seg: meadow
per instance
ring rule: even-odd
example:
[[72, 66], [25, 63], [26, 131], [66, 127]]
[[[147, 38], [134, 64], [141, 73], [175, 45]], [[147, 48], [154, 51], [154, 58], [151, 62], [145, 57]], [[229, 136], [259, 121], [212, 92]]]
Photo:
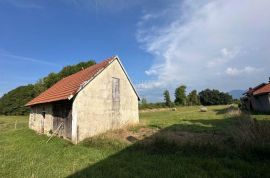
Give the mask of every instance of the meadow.
[[[0, 177], [115, 177], [228, 177], [270, 177], [270, 165], [269, 134], [269, 127], [270, 115], [241, 115], [237, 109], [226, 106], [209, 106], [207, 112], [200, 112], [198, 106], [191, 107], [178, 107], [176, 111], [167, 110], [155, 111], [145, 111], [140, 113], [140, 125], [109, 132], [93, 138], [88, 139], [78, 145], [74, 145], [67, 141], [59, 138], [54, 138], [46, 145], [47, 136], [38, 134], [28, 128], [28, 116], [0, 116]], [[247, 121], [245, 117], [252, 119]]]

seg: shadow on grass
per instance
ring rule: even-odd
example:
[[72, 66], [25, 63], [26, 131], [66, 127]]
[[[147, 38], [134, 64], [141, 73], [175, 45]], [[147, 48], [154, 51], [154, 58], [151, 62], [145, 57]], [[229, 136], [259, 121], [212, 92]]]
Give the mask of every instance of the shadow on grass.
[[215, 114], [222, 115], [223, 115], [229, 112], [234, 110], [238, 110], [238, 108], [239, 107], [235, 106], [232, 105], [221, 109], [215, 109], [213, 110], [217, 113]]
[[266, 112], [252, 111], [246, 111], [253, 115], [270, 115], [270, 112]]
[[[267, 177], [270, 173], [269, 167], [270, 159], [260, 159], [255, 155], [248, 155], [248, 159], [231, 144], [225, 139], [214, 133], [208, 134], [203, 133], [199, 134], [182, 131], [183, 125], [176, 124], [161, 130], [151, 136], [137, 142], [128, 147], [121, 150], [117, 153], [101, 161], [76, 172], [68, 177], [72, 178], [79, 177], [139, 177], [152, 177], [156, 178], [161, 177]], [[224, 122], [229, 122], [225, 120], [197, 120], [200, 122], [204, 122], [216, 126], [224, 124]]]

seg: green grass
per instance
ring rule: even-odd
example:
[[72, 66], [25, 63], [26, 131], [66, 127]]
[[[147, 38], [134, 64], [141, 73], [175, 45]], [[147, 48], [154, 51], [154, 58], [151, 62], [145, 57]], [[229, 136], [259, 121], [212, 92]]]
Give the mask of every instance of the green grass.
[[[223, 121], [224, 117], [224, 114], [217, 113], [223, 110], [224, 110], [224, 106], [219, 106], [211, 107], [211, 109], [207, 112], [199, 112], [199, 107], [197, 106], [193, 106], [191, 107], [181, 107], [177, 109], [177, 111], [149, 112], [145, 113], [141, 113], [140, 117], [142, 122], [143, 122], [149, 126], [163, 128], [176, 124], [182, 125], [183, 127], [182, 129], [193, 131], [199, 131], [197, 132], [203, 131], [212, 130], [214, 125], [210, 124], [215, 121]], [[220, 126], [225, 128], [225, 125]], [[210, 123], [207, 121], [211, 121]]]
[[[46, 145], [47, 136], [37, 134], [28, 128], [28, 117], [0, 116], [0, 177], [95, 177], [206, 177], [268, 177], [270, 174], [270, 158], [268, 154], [261, 157], [256, 153], [245, 154], [226, 143], [221, 145], [188, 143], [180, 145], [169, 142], [163, 139], [156, 139], [150, 144], [143, 144], [145, 140], [132, 144], [128, 144], [116, 139], [109, 139], [105, 137], [97, 137], [86, 141], [78, 145], [74, 145], [64, 140], [58, 138], [54, 138]], [[135, 132], [139, 132], [140, 127], [159, 128], [158, 134], [166, 133], [166, 131], [177, 131], [201, 134], [217, 134], [225, 138], [231, 136], [231, 130], [235, 124], [235, 120], [228, 115], [226, 106], [215, 106], [207, 108], [210, 110], [204, 113], [199, 112], [199, 107], [187, 107], [177, 108], [177, 111], [148, 112], [140, 114], [140, 122], [144, 124], [130, 129]], [[270, 121], [270, 115], [254, 115], [259, 120], [263, 120]], [[14, 128], [17, 119], [17, 129]], [[153, 138], [149, 137], [144, 140]]]

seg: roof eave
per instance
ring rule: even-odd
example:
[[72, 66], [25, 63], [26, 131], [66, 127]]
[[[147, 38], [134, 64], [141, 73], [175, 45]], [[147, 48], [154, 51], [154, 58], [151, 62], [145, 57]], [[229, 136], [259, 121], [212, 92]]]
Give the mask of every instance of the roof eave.
[[115, 58], [115, 60], [116, 58], [119, 63], [126, 76], [130, 83], [134, 91], [137, 96], [139, 101], [140, 101], [140, 97], [137, 91], [136, 90], [136, 89], [133, 84], [126, 71], [122, 63], [121, 62], [120, 58], [116, 55]]
[[268, 94], [269, 96], [270, 92], [261, 92], [263, 93], [259, 93], [255, 94], [254, 92], [254, 96], [256, 96], [267, 95]]
[[59, 101], [72, 100], [68, 98], [64, 98], [62, 99], [49, 101], [43, 102], [39, 102], [33, 103], [29, 102], [23, 106], [29, 107], [42, 104], [47, 104], [57, 102]]

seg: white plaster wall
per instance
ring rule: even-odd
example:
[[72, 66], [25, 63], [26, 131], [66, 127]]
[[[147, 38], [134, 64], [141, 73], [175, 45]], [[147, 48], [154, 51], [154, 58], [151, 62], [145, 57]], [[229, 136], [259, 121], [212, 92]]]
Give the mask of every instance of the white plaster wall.
[[[73, 134], [72, 138], [73, 142], [77, 142], [89, 137], [108, 131], [108, 130], [120, 128], [126, 125], [139, 123], [138, 106], [138, 98], [126, 76], [119, 63], [118, 60], [115, 60], [104, 70], [94, 79], [80, 91], [74, 99], [73, 106], [73, 119], [72, 130]], [[119, 111], [114, 111], [112, 108], [112, 78], [114, 77], [120, 79], [120, 107]]]
[[53, 127], [53, 122], [52, 109], [52, 105], [48, 104], [45, 104], [41, 105], [36, 105], [31, 107], [31, 109], [29, 119], [29, 128], [34, 130], [40, 133], [41, 131], [41, 123], [43, 118], [42, 113], [42, 111], [45, 111], [44, 127], [44, 133], [46, 134], [50, 133], [49, 132]]

